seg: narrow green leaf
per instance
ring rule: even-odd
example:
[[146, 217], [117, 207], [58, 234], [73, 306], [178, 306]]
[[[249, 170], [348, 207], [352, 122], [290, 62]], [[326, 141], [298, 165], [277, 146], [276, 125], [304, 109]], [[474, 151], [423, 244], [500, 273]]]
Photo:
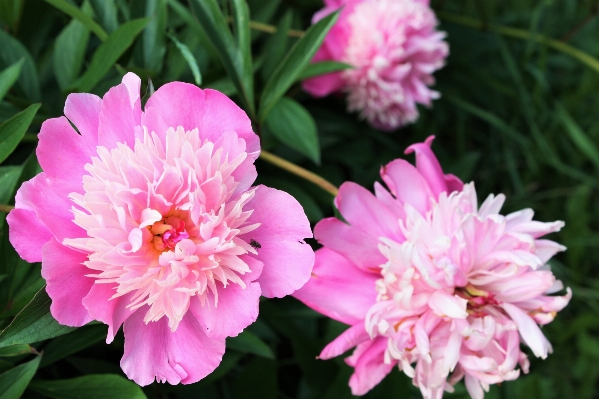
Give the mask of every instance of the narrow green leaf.
[[40, 360], [40, 356], [36, 356], [33, 360], [15, 367], [1, 374], [0, 375], [0, 399], [19, 399], [27, 387], [34, 375], [38, 367]]
[[218, 55], [229, 76], [237, 88], [246, 111], [252, 116], [255, 114], [253, 92], [253, 77], [249, 78], [246, 72], [248, 70], [244, 65], [247, 60], [244, 58], [244, 54], [239, 48], [230, 30], [226, 20], [216, 1], [217, 0], [190, 0], [191, 8], [202, 29], [209, 39], [212, 46]]
[[267, 81], [276, 69], [287, 52], [288, 47], [289, 37], [287, 33], [291, 27], [293, 19], [293, 14], [292, 10], [288, 10], [283, 16], [277, 25], [277, 31], [268, 38], [264, 47], [265, 50], [264, 55], [265, 62], [261, 70], [261, 75], [264, 81]]
[[164, 57], [166, 52], [165, 35], [167, 20], [167, 8], [165, 0], [146, 0], [145, 9], [145, 16], [151, 19], [142, 34], [142, 48], [144, 67], [149, 70], [159, 72], [162, 68]]
[[573, 118], [569, 114], [562, 105], [558, 104], [557, 107], [559, 117], [561, 122], [570, 138], [573, 142], [584, 155], [599, 168], [599, 149], [589, 137], [585, 133]]
[[106, 31], [109, 34], [116, 30], [118, 28], [117, 9], [116, 5], [114, 0], [90, 0], [91, 5], [96, 15], [102, 26]]
[[4, 166], [0, 168], [0, 204], [7, 204], [13, 196], [15, 188], [22, 170], [22, 166]]
[[44, 0], [56, 8], [60, 10], [70, 16], [80, 21], [92, 32], [102, 41], [107, 41], [108, 35], [104, 29], [94, 21], [92, 17], [83, 12], [82, 10], [71, 4], [65, 0]]
[[181, 53], [188, 65], [194, 77], [195, 84], [199, 86], [202, 84], [202, 78], [199, 67], [196, 60], [194, 56], [186, 45], [182, 43], [174, 36], [170, 34], [166, 34], [175, 44], [177, 48]]
[[7, 33], [0, 28], [0, 67], [5, 68], [23, 59], [24, 60], [18, 80], [17, 88], [18, 86], [30, 101], [38, 101], [41, 99], [39, 78], [35, 63], [28, 50], [18, 40]]
[[260, 121], [264, 121], [268, 113], [279, 100], [297, 79], [300, 74], [308, 64], [322, 43], [327, 33], [337, 20], [338, 16], [338, 12], [334, 12], [310, 27], [292, 48], [268, 81], [264, 89], [260, 102], [259, 117]]
[[21, 59], [5, 69], [0, 73], [0, 100], [1, 102], [8, 91], [13, 85], [17, 81], [21, 71], [22, 66], [24, 62], [24, 58]]
[[24, 354], [32, 353], [32, 349], [29, 345], [25, 344], [21, 344], [17, 345], [14, 345], [6, 347], [0, 348], [0, 357], [5, 357], [16, 356]]
[[[61, 32], [56, 39], [53, 56], [53, 62], [54, 72], [59, 86], [63, 92], [75, 81], [82, 67], [90, 36], [89, 29], [79, 20], [73, 19]], [[89, 8], [84, 6], [84, 13], [86, 7], [91, 12]]]
[[0, 21], [9, 26], [10, 26], [13, 31], [15, 31], [19, 23], [22, 13], [23, 7], [25, 0], [0, 0]]
[[49, 344], [44, 347], [44, 356], [39, 368], [44, 367], [69, 356], [106, 338], [107, 332], [107, 325], [99, 324], [84, 326], [68, 334], [59, 337], [52, 340]]
[[97, 375], [89, 375], [77, 378], [58, 380], [38, 380], [34, 381], [29, 385], [29, 389], [51, 398], [60, 399], [145, 399], [146, 397], [141, 388], [134, 383], [118, 375], [112, 374], [101, 374]]
[[0, 124], [0, 162], [4, 161], [12, 152], [17, 146], [25, 134], [35, 115], [41, 104], [33, 104], [23, 111]]
[[137, 36], [145, 27], [149, 21], [147, 17], [130, 21], [122, 25], [105, 40], [94, 53], [89, 67], [78, 83], [75, 83], [80, 91], [87, 92], [94, 88], [129, 47], [130, 47]]
[[231, 1], [233, 12], [233, 24], [237, 45], [241, 56], [242, 64], [240, 73], [244, 88], [247, 92], [248, 100], [253, 103], [254, 97], [254, 85], [252, 59], [251, 39], [250, 18], [250, 14], [248, 5], [246, 0], [233, 0]]
[[278, 140], [312, 159], [316, 164], [320, 163], [320, 149], [315, 121], [306, 109], [296, 101], [285, 96], [277, 103], [268, 114], [265, 122], [268, 129]]
[[353, 68], [352, 65], [340, 62], [330, 61], [321, 61], [323, 62], [312, 63], [308, 64], [300, 74], [296, 80], [300, 81], [317, 76], [318, 76], [335, 72], [339, 72], [344, 70]]
[[248, 331], [245, 331], [234, 337], [227, 338], [227, 347], [244, 353], [251, 353], [263, 357], [271, 359], [275, 358], [274, 354], [269, 346], [265, 343], [256, 335]]
[[29, 304], [18, 313], [10, 325], [0, 333], [0, 348], [17, 344], [27, 344], [32, 343], [66, 334], [74, 330], [75, 328], [61, 325], [53, 318], [50, 312], [50, 308], [51, 300], [47, 294], [44, 287], [37, 293]]

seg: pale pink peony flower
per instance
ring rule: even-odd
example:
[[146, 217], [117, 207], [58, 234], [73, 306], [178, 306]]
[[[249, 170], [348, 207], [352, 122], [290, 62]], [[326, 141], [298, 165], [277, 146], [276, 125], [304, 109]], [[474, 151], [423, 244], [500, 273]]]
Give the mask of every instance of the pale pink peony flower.
[[427, 0], [324, 0], [325, 8], [313, 16], [314, 23], [343, 6], [339, 18], [314, 57], [312, 62], [325, 61], [338, 61], [352, 65], [353, 69], [312, 78], [303, 82], [304, 89], [315, 96], [321, 97], [339, 91], [347, 92], [348, 111], [359, 111], [361, 117], [367, 120], [375, 127], [386, 130], [392, 130], [415, 121], [418, 117], [417, 103], [431, 106], [433, 99], [439, 98], [439, 93], [428, 88], [434, 84], [433, 72], [443, 67], [449, 51], [444, 32], [436, 31], [437, 19]]
[[441, 398], [444, 390], [452, 392], [454, 384], [463, 378], [472, 398], [480, 399], [490, 385], [517, 378], [521, 370], [528, 373], [528, 359], [520, 349], [521, 341], [529, 346], [535, 356], [545, 358], [552, 349], [539, 327], [552, 321], [558, 311], [566, 306], [571, 296], [570, 289], [564, 297], [549, 295], [563, 289], [562, 283], [554, 277], [546, 263], [554, 254], [566, 248], [541, 236], [561, 229], [563, 222], [544, 223], [532, 220], [534, 211], [527, 209], [504, 216], [498, 213], [506, 197], [490, 195], [479, 208], [473, 182], [465, 185], [454, 176], [444, 174], [430, 147], [433, 137], [409, 147], [406, 153], [416, 152], [416, 167], [399, 158], [382, 168], [381, 175], [389, 190], [375, 182], [375, 194], [353, 183], [343, 183], [335, 202], [346, 223], [334, 218], [323, 219], [315, 228], [315, 238], [325, 247], [317, 251], [311, 280], [293, 295], [310, 307], [351, 327], [323, 349], [320, 358], [325, 359], [337, 356], [354, 347], [354, 353], [345, 361], [355, 369], [349, 384], [354, 394], [362, 395], [379, 383], [396, 365], [413, 379], [425, 398]]
[[42, 262], [42, 275], [46, 279], [52, 314], [61, 324], [78, 327], [96, 319], [108, 325], [107, 343], [111, 342], [123, 323], [126, 347], [120, 365], [129, 378], [144, 386], [154, 381], [190, 384], [203, 378], [217, 367], [225, 350], [225, 337], [237, 335], [257, 318], [259, 296], [280, 297], [290, 294], [308, 281], [315, 254], [301, 239], [313, 236], [301, 205], [287, 193], [263, 186], [251, 187], [257, 175], [254, 163], [261, 148], [247, 115], [222, 93], [179, 82], [165, 84], [152, 95], [142, 112], [140, 104], [140, 79], [130, 72], [101, 99], [93, 94], [72, 94], [67, 98], [64, 117], [47, 120], [41, 127], [37, 155], [44, 172], [22, 185], [16, 196], [16, 208], [8, 216], [11, 242], [25, 261]]

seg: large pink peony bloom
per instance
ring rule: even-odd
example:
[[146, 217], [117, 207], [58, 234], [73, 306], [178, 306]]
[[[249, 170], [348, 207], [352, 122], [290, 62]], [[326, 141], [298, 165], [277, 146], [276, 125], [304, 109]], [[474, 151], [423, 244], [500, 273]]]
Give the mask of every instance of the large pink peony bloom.
[[341, 186], [336, 205], [348, 224], [334, 218], [325, 219], [317, 224], [314, 237], [325, 247], [317, 251], [312, 279], [293, 295], [316, 310], [351, 327], [326, 347], [319, 356], [325, 360], [357, 347], [346, 362], [355, 369], [350, 381], [352, 392], [357, 395], [364, 394], [382, 380], [395, 365], [413, 379], [425, 398], [441, 398], [444, 390], [451, 391], [454, 384], [464, 377], [469, 394], [476, 399], [482, 398], [489, 385], [517, 378], [520, 370], [528, 372], [528, 360], [519, 347], [522, 340], [536, 356], [545, 358], [552, 348], [538, 326], [549, 323], [571, 298], [570, 289], [564, 297], [548, 295], [564, 288], [545, 264], [555, 253], [566, 249], [557, 243], [539, 238], [562, 228], [563, 222], [544, 223], [532, 220], [534, 211], [527, 209], [504, 216], [498, 213], [506, 197], [490, 195], [479, 208], [473, 183], [465, 185], [454, 176], [444, 174], [430, 147], [432, 136], [426, 142], [413, 145], [406, 152], [416, 152], [416, 167], [399, 158], [382, 168], [381, 175], [389, 191], [376, 182], [374, 195], [360, 186], [349, 182]]
[[262, 186], [250, 187], [257, 176], [254, 164], [261, 148], [247, 115], [222, 93], [179, 82], [165, 84], [152, 95], [142, 112], [140, 104], [140, 78], [128, 73], [121, 84], [109, 90], [103, 99], [91, 94], [70, 94], [65, 105], [65, 117], [47, 120], [41, 127], [37, 155], [44, 172], [22, 185], [16, 196], [16, 208], [8, 216], [11, 242], [25, 261], [42, 262], [42, 275], [46, 279], [52, 314], [61, 324], [78, 327], [96, 319], [108, 325], [108, 344], [124, 323], [125, 351], [120, 364], [127, 376], [143, 386], [155, 381], [188, 384], [200, 380], [218, 367], [225, 349], [225, 337], [236, 335], [257, 319], [259, 296], [280, 297], [290, 294], [307, 282], [314, 262], [314, 252], [301, 239], [312, 236], [309, 223], [299, 203], [287, 193]]
[[309, 79], [303, 82], [304, 89], [315, 96], [325, 96], [331, 93], [341, 91], [347, 92], [348, 110], [357, 111], [374, 126], [388, 131], [415, 121], [418, 117], [417, 103], [430, 106], [433, 99], [439, 98], [439, 94], [428, 87], [435, 83], [432, 73], [442, 67], [449, 52], [447, 43], [443, 41], [445, 34], [435, 30], [437, 22], [434, 12], [430, 9], [428, 0], [324, 0], [325, 8], [314, 15], [313, 23], [343, 6], [337, 22], [328, 34], [313, 61], [335, 61], [348, 63], [355, 68]]

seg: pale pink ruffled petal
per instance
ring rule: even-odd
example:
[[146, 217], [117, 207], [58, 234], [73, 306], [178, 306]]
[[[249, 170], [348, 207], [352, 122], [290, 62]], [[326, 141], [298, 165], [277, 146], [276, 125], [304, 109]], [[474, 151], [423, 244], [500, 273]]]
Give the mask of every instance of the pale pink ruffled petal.
[[141, 122], [141, 109], [139, 93], [141, 81], [136, 75], [129, 73], [124, 76], [121, 84], [110, 89], [103, 98], [99, 117], [98, 140], [99, 144], [109, 149], [115, 148], [117, 143], [124, 143], [131, 147], [134, 145], [136, 136], [136, 126], [139, 126]]
[[243, 236], [249, 243], [252, 239], [259, 244], [258, 254], [253, 256], [264, 263], [262, 274], [258, 280], [262, 288], [263, 295], [267, 297], [281, 297], [292, 293], [303, 286], [309, 278], [314, 262], [314, 253], [309, 245], [303, 242], [303, 238], [311, 238], [312, 234], [308, 220], [300, 204], [290, 195], [282, 191], [263, 186], [258, 186], [254, 197], [247, 205], [253, 212], [247, 223], [261, 223], [257, 229]]
[[361, 323], [370, 307], [376, 303], [376, 292], [374, 288], [377, 278], [376, 274], [366, 273], [356, 267], [344, 257], [325, 247], [316, 252], [316, 259], [310, 280], [292, 295], [312, 308], [327, 316], [346, 324]]
[[117, 284], [94, 284], [88, 294], [82, 301], [88, 312], [93, 319], [100, 321], [108, 325], [108, 331], [106, 341], [107, 345], [112, 342], [120, 327], [133, 312], [127, 305], [131, 302], [133, 295], [132, 293], [113, 298], [116, 293]]
[[386, 365], [383, 358], [385, 349], [387, 345], [387, 340], [383, 338], [377, 338], [373, 340], [365, 342], [359, 345], [353, 355], [345, 361], [354, 367], [354, 372], [350, 378], [349, 385], [353, 395], [361, 396], [366, 393], [380, 382], [393, 368], [396, 362], [394, 361]]
[[21, 209], [15, 208], [8, 214], [6, 219], [10, 227], [9, 232], [9, 241], [16, 250], [20, 257], [29, 262], [42, 262], [42, 248], [44, 244], [50, 240], [53, 236], [47, 228], [37, 217], [34, 211], [27, 209]]
[[331, 342], [323, 349], [319, 356], [320, 359], [326, 360], [340, 355], [365, 341], [370, 339], [370, 338], [365, 328], [363, 323], [359, 323], [352, 326]]
[[225, 350], [225, 339], [217, 340], [210, 338], [204, 334], [197, 320], [189, 312], [183, 319], [175, 332], [171, 332], [166, 318], [145, 324], [143, 320], [145, 314], [144, 309], [139, 309], [124, 322], [125, 346], [124, 354], [121, 360], [121, 367], [127, 376], [141, 386], [149, 385], [155, 380], [161, 382], [191, 384], [198, 381], [208, 375], [219, 365]]
[[509, 303], [504, 303], [502, 306], [503, 308], [517, 325], [523, 340], [531, 349], [536, 356], [545, 359], [548, 354], [552, 352], [552, 346], [543, 334], [538, 326], [532, 318], [518, 307]]
[[446, 317], [462, 319], [468, 317], [468, 313], [466, 312], [467, 300], [447, 293], [439, 290], [433, 293], [429, 299], [428, 305], [435, 313], [438, 317]]
[[386, 258], [382, 255], [378, 248], [378, 239], [364, 232], [358, 228], [347, 224], [335, 218], [326, 218], [317, 223], [314, 229], [314, 235], [320, 244], [342, 255], [349, 260], [356, 266], [363, 270], [378, 273], [380, 272], [380, 265], [385, 262]]
[[52, 301], [50, 309], [53, 317], [62, 324], [74, 327], [78, 327], [90, 322], [92, 318], [82, 303], [83, 298], [88, 294], [94, 283], [94, 279], [85, 276], [90, 272], [83, 264], [87, 259], [87, 255], [69, 248], [59, 243], [57, 239], [53, 238], [44, 245], [42, 251], [42, 276], [46, 281], [46, 290]]

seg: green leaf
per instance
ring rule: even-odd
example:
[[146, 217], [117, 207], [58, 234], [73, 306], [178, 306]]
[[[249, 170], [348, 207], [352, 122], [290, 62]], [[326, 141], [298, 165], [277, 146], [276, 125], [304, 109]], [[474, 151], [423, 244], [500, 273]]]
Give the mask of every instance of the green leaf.
[[288, 47], [289, 37], [287, 33], [291, 27], [293, 19], [293, 12], [289, 9], [283, 16], [277, 25], [277, 29], [275, 33], [268, 38], [264, 47], [265, 48], [265, 52], [264, 56], [265, 60], [264, 64], [261, 70], [261, 76], [266, 82], [279, 65], [286, 52]]
[[21, 59], [5, 69], [0, 73], [0, 100], [1, 102], [8, 91], [13, 85], [17, 80], [20, 74], [22, 66], [24, 62], [24, 58]]
[[94, 21], [92, 17], [83, 12], [82, 10], [71, 4], [65, 0], [44, 0], [58, 9], [70, 16], [80, 21], [92, 32], [102, 41], [107, 41], [108, 35], [104, 29]]
[[330, 61], [323, 61], [321, 62], [311, 63], [307, 65], [298, 77], [297, 80], [300, 81], [313, 77], [341, 71], [353, 68], [352, 65], [340, 62]]
[[304, 107], [294, 100], [284, 96], [269, 112], [265, 122], [268, 129], [278, 140], [312, 159], [315, 163], [320, 164], [320, 151], [316, 125], [313, 118]]
[[40, 289], [29, 304], [19, 312], [9, 326], [0, 333], [0, 348], [17, 344], [27, 344], [41, 341], [63, 335], [75, 330], [75, 328], [61, 325], [53, 318], [50, 312], [50, 307], [51, 301], [44, 288]]
[[199, 67], [196, 60], [194, 56], [186, 45], [182, 43], [173, 35], [167, 34], [167, 35], [175, 44], [178, 49], [181, 53], [188, 65], [194, 77], [195, 84], [199, 86], [202, 84], [202, 78]]
[[[219, 57], [229, 76], [237, 88], [242, 100], [245, 109], [252, 117], [254, 114], [253, 75], [246, 72], [251, 69], [251, 64], [248, 69], [247, 63], [246, 50], [241, 51], [232, 34], [229, 28], [226, 20], [216, 1], [217, 0], [190, 0], [190, 4], [195, 16]], [[243, 17], [236, 18], [243, 28]], [[237, 10], [236, 14], [245, 12]], [[243, 35], [240, 37], [245, 40]]]
[[241, 55], [242, 62], [241, 71], [241, 78], [244, 88], [247, 92], [248, 100], [251, 104], [253, 109], [254, 93], [254, 87], [251, 42], [250, 15], [248, 4], [245, 0], [231, 0], [233, 15], [233, 27], [239, 51]]
[[248, 331], [244, 331], [238, 335], [239, 336], [227, 338], [227, 347], [244, 353], [250, 353], [273, 360], [275, 357], [270, 347], [254, 334]]
[[0, 21], [11, 27], [14, 32], [18, 26], [22, 13], [23, 8], [24, 0], [0, 0]]
[[98, 19], [100, 20], [103, 27], [108, 33], [112, 33], [114, 31], [118, 28], [117, 12], [117, 8], [114, 0], [90, 0], [91, 5]]
[[145, 27], [149, 23], [149, 18], [142, 18], [133, 20], [123, 24], [102, 43], [94, 53], [89, 67], [79, 82], [74, 83], [80, 91], [87, 92], [91, 91], [129, 47], [130, 47], [137, 36]]
[[[56, 39], [53, 56], [53, 60], [54, 72], [59, 86], [63, 92], [75, 81], [81, 69], [89, 40], [90, 35], [89, 30], [80, 20], [73, 19], [61, 32]], [[84, 6], [84, 12], [90, 8]]]
[[322, 43], [327, 33], [337, 20], [339, 13], [334, 12], [310, 27], [292, 48], [268, 81], [264, 89], [260, 102], [259, 117], [260, 121], [264, 121], [269, 112], [279, 100], [297, 79], [300, 74], [308, 64]]
[[33, 360], [15, 367], [1, 374], [0, 375], [0, 399], [19, 399], [27, 387], [27, 386], [35, 374], [40, 361], [41, 356], [36, 356]]
[[44, 367], [57, 361], [67, 357], [106, 338], [107, 332], [107, 325], [99, 324], [84, 326], [68, 334], [59, 337], [52, 340], [49, 344], [44, 347], [44, 357], [39, 367]]
[[19, 179], [22, 170], [22, 166], [4, 166], [0, 168], [0, 204], [7, 204], [13, 195], [15, 187]]
[[145, 14], [150, 20], [142, 35], [142, 48], [144, 67], [149, 70], [159, 72], [162, 68], [164, 57], [166, 52], [165, 35], [167, 20], [167, 8], [165, 0], [146, 0], [145, 9]]
[[24, 60], [18, 80], [18, 86], [29, 100], [33, 101], [37, 101], [41, 100], [39, 77], [34, 61], [27, 49], [16, 39], [0, 29], [0, 67], [7, 67], [23, 59]]
[[3, 162], [12, 152], [17, 146], [25, 134], [35, 115], [41, 104], [33, 104], [23, 111], [0, 124], [0, 162]]
[[146, 397], [141, 388], [133, 382], [114, 374], [101, 374], [99, 375], [89, 375], [77, 378], [58, 380], [37, 380], [32, 382], [28, 387], [32, 390], [50, 398], [61, 399], [145, 399]]
[[4, 357], [17, 356], [19, 355], [32, 353], [32, 349], [29, 345], [25, 344], [17, 344], [19, 345], [14, 345], [6, 347], [0, 348], [0, 357]]
[[584, 155], [599, 168], [599, 149], [569, 114], [564, 107], [558, 104], [557, 109], [560, 120], [570, 138], [573, 142]]

